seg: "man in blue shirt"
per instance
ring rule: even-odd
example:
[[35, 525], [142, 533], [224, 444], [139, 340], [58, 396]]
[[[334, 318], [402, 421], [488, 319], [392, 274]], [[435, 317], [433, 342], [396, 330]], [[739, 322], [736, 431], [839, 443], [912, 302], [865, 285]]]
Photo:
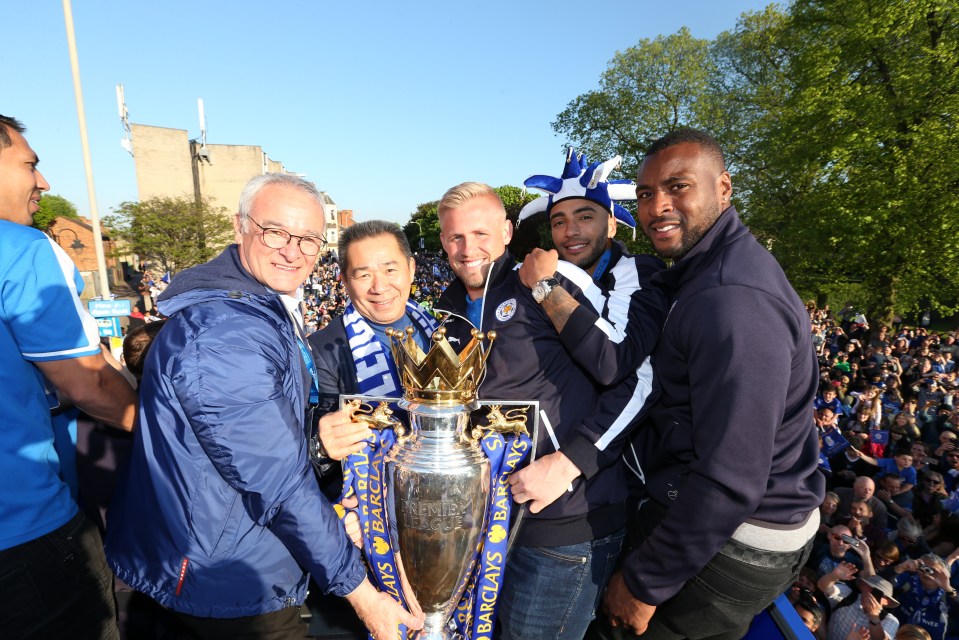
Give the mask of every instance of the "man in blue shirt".
[[934, 640], [944, 640], [947, 631], [949, 600], [956, 598], [957, 593], [950, 584], [949, 571], [944, 561], [934, 554], [930, 553], [919, 559], [908, 559], [896, 566], [895, 571], [898, 575], [895, 586], [900, 605], [897, 616], [903, 624], [915, 624], [925, 629]]
[[78, 509], [63, 474], [63, 453], [55, 447], [52, 414], [61, 403], [71, 402], [95, 418], [129, 431], [133, 428], [137, 400], [131, 386], [103, 359], [96, 323], [83, 308], [77, 295], [84, 284], [68, 256], [48, 236], [29, 226], [39, 207], [40, 195], [50, 187], [37, 169], [38, 157], [23, 136], [24, 126], [12, 117], [0, 116], [0, 407], [0, 470], [0, 628], [5, 638], [38, 637], [117, 638], [111, 574], [106, 565], [99, 533]]

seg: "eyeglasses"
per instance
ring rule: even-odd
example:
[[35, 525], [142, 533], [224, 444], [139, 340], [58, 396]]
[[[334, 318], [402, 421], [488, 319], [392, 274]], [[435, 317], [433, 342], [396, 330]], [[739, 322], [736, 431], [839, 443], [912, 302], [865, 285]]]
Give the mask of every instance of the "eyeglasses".
[[931, 486], [937, 486], [941, 484], [941, 481], [929, 478], [928, 478], [924, 480], [925, 483]]
[[314, 256], [318, 254], [323, 247], [327, 244], [325, 239], [312, 236], [300, 236], [292, 234], [282, 229], [274, 228], [264, 227], [251, 218], [246, 218], [258, 227], [261, 231], [260, 235], [264, 244], [271, 249], [281, 249], [285, 247], [295, 238], [299, 249], [305, 256]]

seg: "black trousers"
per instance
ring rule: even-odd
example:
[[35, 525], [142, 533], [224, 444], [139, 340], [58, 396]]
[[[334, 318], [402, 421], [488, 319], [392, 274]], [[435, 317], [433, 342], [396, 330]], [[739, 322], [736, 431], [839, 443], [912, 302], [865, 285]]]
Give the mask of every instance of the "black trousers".
[[[812, 541], [798, 551], [782, 553], [756, 550], [731, 540], [700, 572], [686, 583], [677, 594], [658, 607], [642, 637], [611, 626], [606, 616], [598, 617], [585, 636], [591, 640], [629, 640], [639, 638], [643, 640], [739, 640], [746, 633], [753, 618], [791, 585], [811, 552]], [[663, 507], [649, 500], [632, 513], [628, 527], [630, 548], [635, 549], [653, 531], [665, 512]]]
[[207, 640], [298, 640], [306, 637], [308, 627], [301, 618], [299, 607], [288, 607], [279, 611], [257, 615], [233, 618], [218, 618], [198, 617], [174, 611], [173, 615], [194, 633], [196, 638]]
[[79, 511], [68, 523], [48, 534], [0, 552], [0, 635], [6, 640], [25, 638], [61, 638], [99, 640], [115, 640], [119, 638], [113, 594], [113, 575], [106, 563], [101, 538], [96, 527]]

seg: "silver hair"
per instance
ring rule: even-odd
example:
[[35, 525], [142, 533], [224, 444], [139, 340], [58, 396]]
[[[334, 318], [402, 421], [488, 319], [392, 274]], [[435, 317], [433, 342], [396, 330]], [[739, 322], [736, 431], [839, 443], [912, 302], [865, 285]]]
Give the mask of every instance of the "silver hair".
[[251, 179], [245, 186], [240, 196], [238, 214], [242, 232], [246, 232], [251, 210], [256, 196], [260, 190], [269, 185], [284, 185], [299, 189], [314, 199], [322, 208], [325, 203], [324, 197], [313, 183], [293, 174], [265, 173]]
[[944, 559], [934, 553], [927, 553], [921, 557], [929, 563], [933, 563], [939, 566], [944, 572], [948, 573], [949, 569]]
[[923, 534], [922, 529], [919, 524], [912, 520], [901, 518], [897, 524], [897, 532], [908, 537], [917, 539]]

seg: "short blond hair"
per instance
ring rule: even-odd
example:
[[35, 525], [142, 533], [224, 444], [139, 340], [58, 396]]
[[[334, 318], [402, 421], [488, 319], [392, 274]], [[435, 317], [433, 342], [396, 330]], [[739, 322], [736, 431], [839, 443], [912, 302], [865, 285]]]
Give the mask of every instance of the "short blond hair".
[[439, 202], [437, 208], [438, 215], [442, 215], [446, 211], [457, 209], [469, 202], [475, 199], [482, 198], [488, 198], [496, 201], [502, 211], [504, 220], [506, 217], [506, 211], [501, 198], [492, 187], [484, 183], [476, 182], [464, 182], [449, 189], [443, 196]]
[[931, 635], [923, 628], [913, 624], [908, 624], [899, 628], [895, 638], [898, 640], [932, 640]]

